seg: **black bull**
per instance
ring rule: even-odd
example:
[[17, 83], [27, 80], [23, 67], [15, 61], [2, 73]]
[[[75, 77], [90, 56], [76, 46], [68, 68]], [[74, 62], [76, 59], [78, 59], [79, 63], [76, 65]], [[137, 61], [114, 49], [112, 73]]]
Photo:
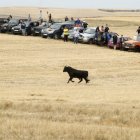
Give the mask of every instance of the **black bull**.
[[78, 78], [80, 81], [78, 83], [82, 82], [83, 78], [86, 82], [87, 84], [90, 80], [88, 78], [88, 71], [81, 70], [77, 70], [69, 66], [65, 66], [63, 70], [63, 72], [67, 72], [68, 73], [70, 78], [69, 79], [67, 83], [71, 82], [69, 81], [73, 82], [75, 82], [71, 80], [74, 78]]

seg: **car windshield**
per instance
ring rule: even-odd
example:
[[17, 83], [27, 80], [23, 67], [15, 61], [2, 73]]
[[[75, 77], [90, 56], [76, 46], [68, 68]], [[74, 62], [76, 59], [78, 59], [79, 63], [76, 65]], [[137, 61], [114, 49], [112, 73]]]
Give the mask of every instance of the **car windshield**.
[[8, 22], [11, 23], [18, 23], [18, 20], [14, 19], [12, 19]]
[[132, 39], [129, 37], [124, 37], [124, 41], [127, 41]]
[[43, 22], [40, 26], [45, 26], [49, 24], [47, 22]]
[[61, 26], [61, 24], [54, 24], [50, 26], [50, 28], [55, 29], [59, 29]]
[[94, 34], [95, 33], [95, 29], [88, 28], [85, 32], [86, 33], [90, 34]]

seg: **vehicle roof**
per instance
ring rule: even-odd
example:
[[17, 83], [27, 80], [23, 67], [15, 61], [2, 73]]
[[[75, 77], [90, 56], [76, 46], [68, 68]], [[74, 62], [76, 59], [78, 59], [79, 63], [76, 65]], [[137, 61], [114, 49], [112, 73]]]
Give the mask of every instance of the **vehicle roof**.
[[52, 25], [56, 24], [61, 25], [67, 25], [71, 24], [72, 25], [74, 23], [66, 22], [63, 22], [59, 23], [55, 23]]
[[96, 29], [96, 27], [89, 27], [86, 29]]

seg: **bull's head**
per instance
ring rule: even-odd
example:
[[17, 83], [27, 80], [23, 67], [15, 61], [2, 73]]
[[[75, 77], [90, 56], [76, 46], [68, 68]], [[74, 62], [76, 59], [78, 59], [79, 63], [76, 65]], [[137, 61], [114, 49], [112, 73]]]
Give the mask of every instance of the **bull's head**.
[[69, 72], [71, 68], [70, 66], [65, 66], [63, 70], [63, 72]]
[[63, 72], [67, 72], [67, 68], [69, 67], [65, 66], [63, 70]]

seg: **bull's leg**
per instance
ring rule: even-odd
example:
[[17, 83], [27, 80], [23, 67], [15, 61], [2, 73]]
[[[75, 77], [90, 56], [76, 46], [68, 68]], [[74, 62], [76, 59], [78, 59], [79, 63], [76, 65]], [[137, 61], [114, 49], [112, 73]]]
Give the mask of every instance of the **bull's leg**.
[[83, 78], [79, 78], [80, 81], [78, 83], [82, 82], [83, 80]]
[[75, 81], [72, 81], [73, 77], [70, 77], [67, 83], [71, 82], [69, 81], [73, 82]]
[[90, 81], [87, 77], [83, 79], [87, 82], [85, 83], [88, 83]]

